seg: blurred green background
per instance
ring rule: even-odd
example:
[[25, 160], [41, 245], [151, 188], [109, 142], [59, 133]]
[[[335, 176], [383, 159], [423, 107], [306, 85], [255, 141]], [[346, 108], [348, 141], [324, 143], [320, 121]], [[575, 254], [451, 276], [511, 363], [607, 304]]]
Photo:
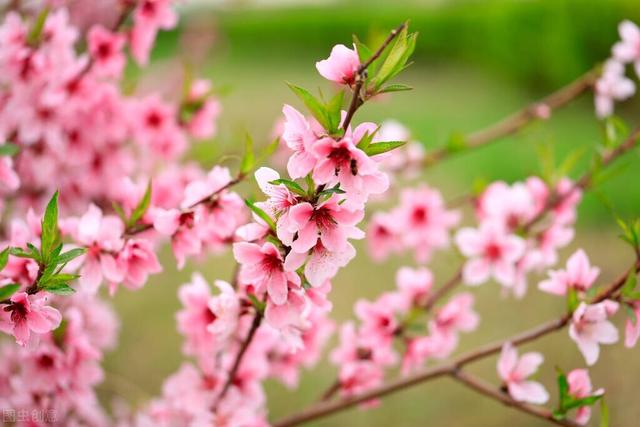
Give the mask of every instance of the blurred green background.
[[[412, 29], [420, 32], [414, 65], [399, 79], [416, 89], [364, 107], [355, 120], [397, 119], [410, 128], [414, 137], [430, 149], [446, 143], [451, 133], [477, 130], [564, 85], [607, 57], [617, 34], [617, 23], [625, 18], [640, 22], [638, 0], [394, 0], [355, 0], [304, 4], [255, 6], [249, 1], [227, 2], [220, 6], [195, 5], [185, 9], [181, 29], [161, 35], [151, 72], [169, 81], [183, 59], [198, 65], [198, 72], [210, 78], [225, 91], [218, 138], [194, 147], [194, 157], [208, 166], [225, 154], [241, 152], [241, 134], [247, 129], [257, 140], [268, 141], [284, 102], [301, 107], [283, 82], [290, 81], [310, 89], [331, 87], [315, 72], [314, 62], [327, 56], [334, 43], [348, 43], [353, 32], [366, 41], [409, 19]], [[193, 270], [202, 271], [209, 280], [231, 277], [233, 264], [229, 254], [189, 264], [185, 270], [176, 272], [170, 251], [164, 251], [165, 273], [153, 278], [142, 292], [118, 292], [113, 301], [123, 323], [120, 348], [106, 357], [107, 379], [101, 390], [105, 399], [118, 395], [139, 404], [159, 393], [163, 379], [179, 367], [181, 339], [175, 331], [174, 313], [178, 308], [177, 287], [188, 280]], [[537, 172], [540, 146], [552, 146], [559, 160], [577, 148], [586, 150], [573, 175], [584, 169], [603, 134], [602, 125], [594, 119], [592, 94], [587, 94], [546, 121], [491, 146], [458, 157], [427, 170], [420, 179], [443, 190], [447, 199], [466, 193], [477, 179], [515, 181]], [[445, 378], [384, 399], [382, 406], [366, 411], [354, 409], [312, 424], [318, 426], [441, 426], [542, 426], [541, 422], [480, 397]], [[562, 263], [577, 245], [585, 248], [593, 261], [602, 268], [602, 284], [619, 274], [631, 261], [631, 254], [617, 237], [612, 209], [623, 217], [637, 216], [640, 210], [640, 164], [636, 153], [629, 155], [618, 174], [584, 198], [581, 206], [577, 240], [562, 253]], [[562, 300], [540, 293], [533, 285], [524, 301], [502, 300], [497, 284], [490, 283], [474, 290], [482, 320], [478, 333], [463, 337], [460, 351], [500, 338], [558, 315], [565, 308]], [[637, 381], [640, 371], [637, 352], [625, 350], [621, 343], [606, 347], [591, 375], [595, 385], [607, 388], [613, 426], [637, 426], [640, 415]], [[396, 258], [384, 264], [373, 264], [364, 252], [334, 280], [334, 319], [339, 322], [351, 317], [353, 303], [359, 297], [374, 298], [382, 291], [393, 287], [396, 267], [415, 264], [411, 258]], [[315, 371], [304, 374], [300, 389], [291, 391], [272, 381], [267, 384], [271, 420], [310, 404], [333, 380], [335, 368], [323, 362]], [[584, 361], [564, 330], [523, 348], [545, 352], [547, 360], [539, 375], [555, 399], [554, 364], [566, 370], [584, 366]], [[460, 262], [452, 254], [442, 254], [430, 262], [438, 285], [448, 278]], [[639, 102], [633, 100], [620, 105], [617, 112], [633, 126], [638, 123]], [[494, 358], [472, 366], [472, 371], [497, 384]], [[241, 189], [256, 193], [252, 183]]]

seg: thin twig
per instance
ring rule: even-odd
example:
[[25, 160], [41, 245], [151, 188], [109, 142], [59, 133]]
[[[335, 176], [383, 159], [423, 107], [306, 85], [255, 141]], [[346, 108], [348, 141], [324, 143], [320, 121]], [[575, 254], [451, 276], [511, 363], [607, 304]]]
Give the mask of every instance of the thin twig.
[[[519, 131], [533, 121], [540, 118], [540, 108], [547, 109], [549, 113], [567, 104], [585, 92], [593, 86], [598, 76], [598, 71], [594, 68], [567, 85], [541, 100], [533, 103], [515, 113], [484, 129], [469, 134], [464, 137], [465, 148], [475, 148], [487, 145]], [[463, 151], [459, 150], [453, 150], [443, 147], [428, 153], [425, 159], [425, 167], [433, 164]]]
[[355, 81], [353, 89], [353, 96], [351, 100], [350, 105], [342, 125], [342, 129], [346, 131], [356, 111], [364, 102], [361, 96], [361, 91], [366, 78], [366, 70], [374, 61], [378, 59], [383, 52], [396, 37], [403, 31], [407, 24], [403, 23], [391, 31], [387, 38], [368, 60], [361, 64], [358, 68], [355, 75]]
[[514, 400], [507, 394], [478, 378], [462, 371], [454, 371], [450, 376], [467, 387], [481, 394], [498, 401], [511, 408], [534, 416], [560, 426], [571, 427], [577, 427], [580, 425], [575, 422], [570, 420], [561, 420], [555, 419], [551, 411], [543, 407], [539, 407], [520, 402]]

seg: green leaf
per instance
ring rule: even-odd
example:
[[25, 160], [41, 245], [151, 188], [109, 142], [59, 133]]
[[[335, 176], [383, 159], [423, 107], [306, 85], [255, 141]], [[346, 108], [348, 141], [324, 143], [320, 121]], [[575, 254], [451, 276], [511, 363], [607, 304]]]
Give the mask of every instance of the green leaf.
[[353, 40], [356, 50], [358, 54], [359, 60], [361, 64], [366, 62], [372, 55], [373, 53], [365, 44], [360, 41], [356, 35], [353, 35]]
[[608, 406], [605, 401], [604, 399], [601, 400], [600, 413], [600, 427], [609, 427], [610, 423], [609, 422], [609, 411]]
[[339, 91], [326, 105], [326, 110], [329, 123], [329, 128], [327, 130], [330, 134], [334, 134], [339, 130], [340, 124], [342, 117], [342, 107], [344, 99], [344, 91]]
[[327, 109], [323, 103], [305, 89], [287, 82], [287, 84], [291, 89], [302, 101], [316, 119], [325, 129], [330, 130], [331, 128], [331, 120]]
[[580, 302], [577, 291], [575, 288], [572, 287], [568, 289], [567, 296], [567, 308], [568, 312], [572, 313], [579, 306]]
[[142, 198], [138, 204], [132, 212], [130, 217], [127, 223], [128, 226], [132, 226], [136, 224], [144, 215], [148, 209], [150, 205], [152, 192], [152, 184], [150, 180]]
[[634, 268], [629, 273], [621, 291], [623, 296], [628, 296], [632, 294], [637, 284], [637, 276]]
[[381, 89], [378, 93], [389, 93], [394, 92], [409, 91], [414, 89], [413, 87], [405, 84], [390, 84]]
[[565, 406], [563, 404], [566, 400], [569, 395], [568, 394], [569, 386], [567, 378], [563, 371], [560, 368], [556, 367], [558, 387], [561, 407]]
[[58, 199], [59, 193], [56, 191], [46, 207], [42, 223], [41, 246], [41, 251], [42, 257], [45, 262], [48, 262], [50, 255], [53, 250], [60, 242], [60, 235], [58, 227]]
[[65, 264], [78, 257], [86, 253], [86, 248], [75, 248], [61, 254], [54, 259], [55, 264]]
[[35, 254], [30, 251], [29, 252], [24, 250], [24, 249], [17, 247], [12, 247], [10, 250], [10, 254], [14, 256], [22, 258], [26, 258], [38, 260], [40, 255], [36, 254]]
[[11, 284], [0, 287], [0, 300], [5, 300], [9, 298], [16, 292], [20, 289], [20, 285], [18, 284]]
[[414, 50], [417, 37], [417, 33], [408, 34], [407, 26], [405, 26], [400, 34], [397, 38], [393, 46], [372, 82], [376, 89], [380, 89], [384, 83], [399, 74], [406, 66], [408, 61]]
[[71, 288], [68, 284], [64, 283], [53, 283], [42, 288], [48, 292], [58, 295], [64, 295], [64, 296], [73, 294], [75, 291], [75, 289]]
[[245, 199], [245, 203], [249, 209], [253, 212], [259, 217], [274, 231], [276, 230], [276, 226], [274, 220], [263, 210], [254, 204], [252, 201]]
[[40, 286], [46, 289], [50, 286], [55, 285], [60, 283], [64, 283], [69, 282], [76, 279], [80, 277], [79, 275], [75, 274], [62, 273], [58, 274], [52, 276], [45, 281], [41, 281]]
[[591, 406], [595, 404], [599, 400], [604, 396], [601, 394], [599, 395], [593, 395], [583, 398], [577, 399], [573, 399], [568, 403], [566, 404], [565, 408], [567, 411], [573, 409], [586, 406]]
[[610, 148], [617, 146], [621, 142], [627, 138], [629, 134], [629, 130], [626, 124], [620, 117], [616, 116], [611, 116], [605, 119], [605, 146]]
[[0, 156], [12, 156], [16, 155], [19, 151], [20, 149], [18, 145], [11, 143], [6, 143], [1, 145], [0, 146]]
[[627, 316], [630, 321], [634, 326], [636, 325], [638, 320], [637, 317], [636, 313], [632, 306], [628, 304], [623, 304], [623, 306], [627, 314]]
[[240, 168], [240, 174], [244, 176], [249, 174], [254, 167], [256, 163], [254, 151], [254, 146], [252, 137], [247, 133], [245, 140], [245, 153], [241, 161]]
[[3, 250], [0, 254], [0, 271], [4, 269], [8, 263], [9, 255], [11, 248], [9, 245], [8, 247]]
[[385, 153], [400, 147], [406, 144], [406, 141], [387, 141], [383, 142], [379, 142], [371, 144], [363, 150], [368, 156], [373, 156]]
[[291, 191], [302, 196], [306, 196], [306, 192], [299, 184], [294, 181], [286, 179], [279, 179], [268, 182], [271, 184], [276, 185], [280, 185], [280, 184], [284, 185]]
[[27, 36], [27, 43], [32, 46], [37, 44], [39, 41], [47, 19], [50, 10], [47, 6], [41, 10], [36, 19], [32, 28]]
[[266, 303], [257, 299], [257, 297], [253, 294], [249, 294], [248, 297], [254, 307], [258, 312], [263, 313], [266, 307]]
[[318, 197], [328, 196], [329, 197], [334, 194], [345, 194], [346, 192], [340, 188], [339, 187], [339, 183], [334, 186], [334, 187], [326, 189], [323, 190], [318, 193]]
[[375, 131], [370, 134], [367, 130], [357, 144], [356, 147], [364, 151], [369, 147], [374, 137], [377, 133], [380, 128], [379, 126], [378, 126]]

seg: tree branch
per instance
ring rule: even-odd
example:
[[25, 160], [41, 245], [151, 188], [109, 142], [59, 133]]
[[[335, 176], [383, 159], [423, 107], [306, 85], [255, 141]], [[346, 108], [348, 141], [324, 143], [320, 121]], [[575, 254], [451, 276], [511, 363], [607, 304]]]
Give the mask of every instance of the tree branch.
[[[592, 69], [572, 82], [546, 97], [525, 107], [517, 112], [484, 129], [469, 134], [464, 137], [465, 146], [469, 148], [476, 148], [490, 143], [517, 132], [534, 120], [540, 117], [539, 108], [547, 108], [552, 111], [562, 107], [585, 92], [593, 86], [599, 75], [596, 69]], [[428, 166], [459, 153], [444, 147], [428, 153], [425, 159], [425, 166]]]

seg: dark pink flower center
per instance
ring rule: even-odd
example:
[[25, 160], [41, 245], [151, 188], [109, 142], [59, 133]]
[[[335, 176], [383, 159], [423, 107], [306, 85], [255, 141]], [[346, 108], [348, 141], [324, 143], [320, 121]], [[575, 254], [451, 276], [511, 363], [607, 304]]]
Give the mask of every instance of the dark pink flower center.
[[321, 207], [313, 212], [311, 220], [315, 222], [318, 229], [323, 230], [334, 228], [337, 224], [335, 220], [332, 215], [332, 212], [328, 209]]
[[412, 215], [412, 220], [416, 223], [426, 223], [428, 220], [428, 212], [426, 208], [424, 207], [417, 207], [413, 210]]
[[486, 257], [493, 261], [495, 261], [501, 258], [502, 256], [502, 247], [494, 243], [491, 243], [485, 247], [485, 253]]

